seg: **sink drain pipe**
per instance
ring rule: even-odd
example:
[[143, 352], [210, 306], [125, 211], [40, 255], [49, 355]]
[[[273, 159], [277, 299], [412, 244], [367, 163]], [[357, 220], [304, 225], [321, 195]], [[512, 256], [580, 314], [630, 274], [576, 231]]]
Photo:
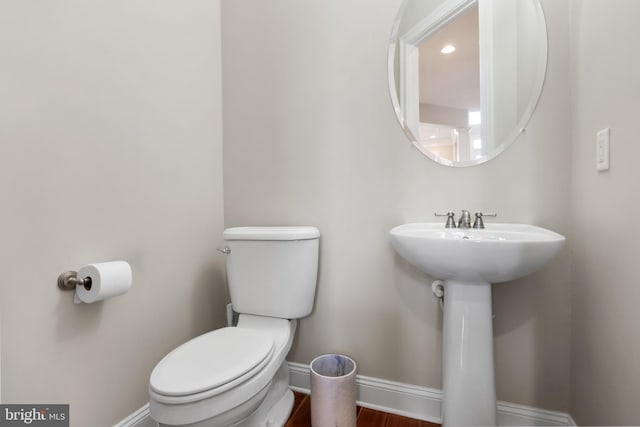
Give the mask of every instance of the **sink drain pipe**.
[[[444, 311], [444, 282], [441, 280], [436, 280], [434, 281], [433, 281], [431, 286], [433, 294], [438, 300], [441, 309]], [[492, 313], [492, 319], [495, 319], [496, 317], [495, 313]]]
[[439, 302], [440, 307], [444, 312], [444, 282], [441, 280], [437, 280], [433, 281], [431, 286], [433, 294], [437, 298]]

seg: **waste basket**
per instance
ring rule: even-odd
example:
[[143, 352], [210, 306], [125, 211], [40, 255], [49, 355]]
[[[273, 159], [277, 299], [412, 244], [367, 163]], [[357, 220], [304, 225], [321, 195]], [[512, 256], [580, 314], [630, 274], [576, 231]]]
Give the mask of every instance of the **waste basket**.
[[336, 354], [327, 354], [316, 357], [310, 364], [311, 378], [311, 423], [313, 427], [356, 427], [356, 363], [350, 358], [344, 355]]

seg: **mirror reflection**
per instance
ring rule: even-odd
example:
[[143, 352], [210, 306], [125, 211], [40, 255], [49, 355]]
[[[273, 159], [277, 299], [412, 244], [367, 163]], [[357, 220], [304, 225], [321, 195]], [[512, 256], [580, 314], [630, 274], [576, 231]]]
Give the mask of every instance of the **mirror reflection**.
[[421, 151], [426, 151], [449, 160], [466, 161], [482, 157], [479, 56], [478, 17], [478, 5], [474, 5], [418, 45], [419, 63], [418, 89], [419, 93], [419, 126], [416, 130], [417, 141]]
[[496, 156], [515, 140], [524, 129], [534, 110], [542, 88], [546, 69], [547, 47], [546, 25], [539, 0], [405, 0], [396, 20], [389, 55], [390, 87], [397, 116], [407, 135], [420, 151], [439, 163], [452, 166], [469, 166], [484, 162]]

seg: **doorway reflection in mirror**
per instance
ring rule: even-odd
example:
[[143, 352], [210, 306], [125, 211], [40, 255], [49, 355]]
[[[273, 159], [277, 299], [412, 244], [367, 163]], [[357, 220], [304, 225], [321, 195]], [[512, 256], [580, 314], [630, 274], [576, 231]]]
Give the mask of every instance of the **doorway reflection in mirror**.
[[[419, 133], [420, 149], [425, 149], [443, 161], [469, 161], [482, 157], [482, 150], [474, 148], [479, 145], [473, 142], [481, 139], [481, 124], [479, 119], [480, 101], [479, 49], [478, 24], [478, 6], [475, 4], [455, 19], [440, 28], [419, 44]], [[443, 133], [451, 137], [442, 137]]]

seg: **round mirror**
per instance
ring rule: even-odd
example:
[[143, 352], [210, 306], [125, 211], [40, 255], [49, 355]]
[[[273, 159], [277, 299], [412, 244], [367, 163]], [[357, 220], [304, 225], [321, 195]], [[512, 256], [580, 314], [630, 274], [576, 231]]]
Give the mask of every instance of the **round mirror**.
[[544, 14], [539, 0], [404, 0], [394, 24], [389, 51], [389, 81], [391, 96], [398, 119], [408, 137], [420, 151], [438, 163], [457, 167], [477, 165], [495, 157], [512, 144], [524, 130], [537, 104], [543, 86], [547, 62], [547, 34]]

